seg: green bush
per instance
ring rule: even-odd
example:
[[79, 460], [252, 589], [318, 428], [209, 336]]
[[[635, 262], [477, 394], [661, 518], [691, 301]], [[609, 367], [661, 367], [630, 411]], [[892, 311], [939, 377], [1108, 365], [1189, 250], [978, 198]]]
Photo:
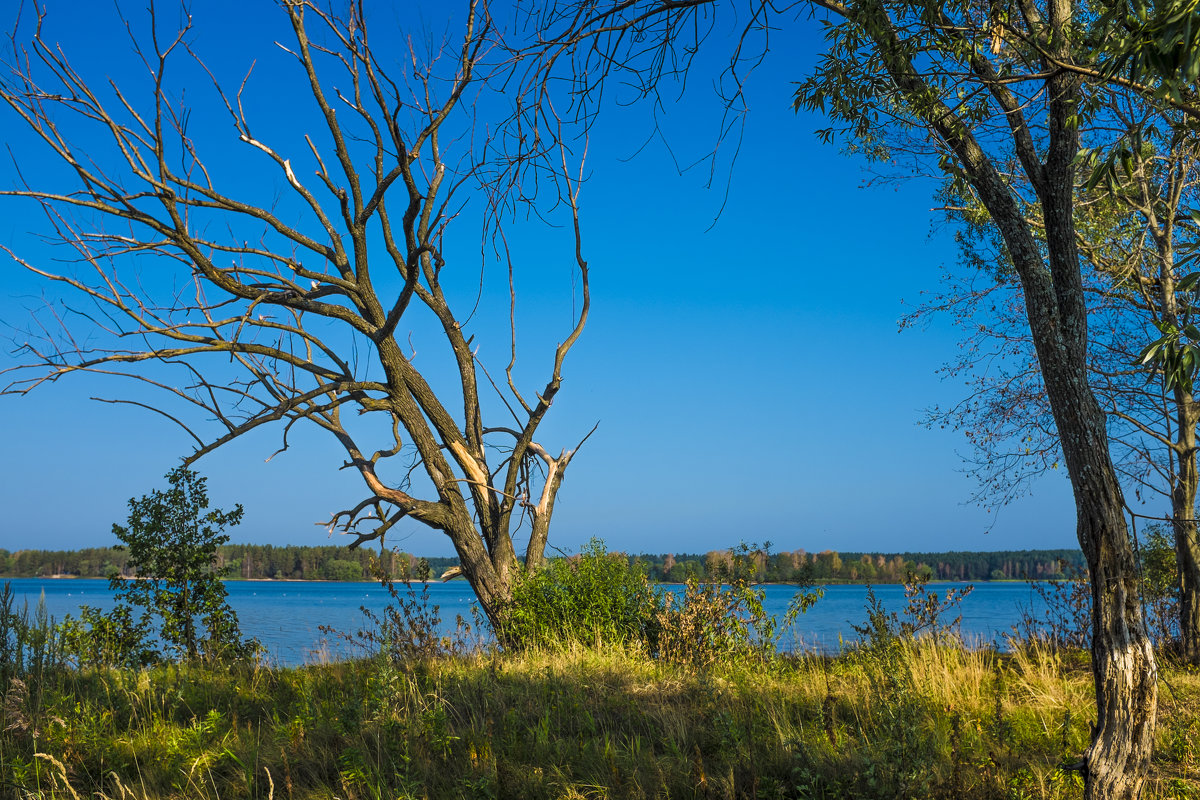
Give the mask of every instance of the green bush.
[[1143, 600], [1151, 633], [1160, 647], [1168, 647], [1179, 637], [1179, 572], [1173, 531], [1168, 524], [1149, 525], [1140, 548]]
[[793, 597], [782, 619], [768, 613], [765, 606], [766, 592], [758, 579], [770, 557], [770, 541], [761, 546], [743, 543], [719, 557], [713, 558], [705, 580], [694, 577], [688, 578], [683, 595], [665, 594], [659, 614], [658, 639], [655, 654], [666, 660], [702, 667], [748, 660], [768, 660], [776, 654], [780, 633], [791, 625], [799, 614], [804, 613], [823, 596], [823, 589], [812, 589], [805, 573], [797, 574], [801, 587]]
[[652, 657], [703, 667], [751, 658], [764, 659], [775, 653], [779, 634], [822, 595], [822, 591], [799, 591], [781, 620], [764, 610], [765, 590], [754, 581], [768, 556], [769, 543], [761, 549], [744, 544], [728, 553], [728, 558], [711, 568], [707, 581], [690, 576], [682, 594], [671, 593], [650, 582], [641, 563], [630, 564], [626, 556], [608, 553], [600, 540], [592, 539], [579, 556], [554, 560], [542, 569], [525, 575], [515, 588], [499, 632], [501, 641], [510, 647], [620, 644], [637, 647]]
[[651, 584], [641, 565], [631, 565], [625, 555], [608, 553], [601, 540], [593, 538], [578, 556], [552, 560], [543, 568], [525, 574], [514, 588], [512, 600], [504, 610], [499, 638], [511, 647], [556, 646], [571, 643], [590, 645], [609, 644], [653, 644], [656, 639], [656, 619], [663, 602], [661, 595]]

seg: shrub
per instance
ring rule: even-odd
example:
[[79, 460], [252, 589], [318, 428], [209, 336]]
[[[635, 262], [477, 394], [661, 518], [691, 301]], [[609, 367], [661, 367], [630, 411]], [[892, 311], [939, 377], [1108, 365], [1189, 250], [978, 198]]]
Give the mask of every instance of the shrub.
[[[329, 626], [320, 626], [320, 630], [370, 654], [394, 662], [465, 654], [472, 649], [472, 626], [461, 615], [457, 616], [455, 628], [451, 635], [444, 634], [440, 606], [432, 602], [428, 584], [432, 575], [429, 562], [421, 558], [415, 565], [415, 575], [406, 564], [400, 576], [394, 576], [387, 571], [379, 558], [371, 557], [366, 568], [386, 591], [390, 599], [387, 605], [378, 612], [365, 606], [359, 607], [370, 626], [351, 634], [341, 632]], [[475, 626], [481, 625], [477, 610]], [[414, 580], [419, 583], [420, 589], [414, 588]]]
[[724, 555], [703, 580], [690, 576], [681, 596], [652, 584], [641, 564], [631, 564], [623, 555], [608, 553], [602, 542], [593, 538], [579, 556], [551, 561], [544, 569], [526, 575], [516, 586], [511, 603], [505, 610], [500, 639], [510, 646], [558, 646], [569, 643], [586, 645], [619, 644], [635, 646], [651, 656], [702, 668], [723, 662], [767, 658], [775, 653], [779, 633], [821, 596], [821, 591], [798, 591], [782, 621], [764, 610], [765, 590], [753, 581], [769, 558], [766, 549], [744, 544]]
[[929, 576], [919, 573], [910, 573], [904, 583], [905, 606], [902, 612], [888, 612], [875, 594], [872, 585], [867, 586], [867, 621], [862, 625], [850, 625], [860, 637], [862, 647], [869, 650], [887, 650], [899, 644], [911, 642], [922, 636], [929, 636], [936, 645], [948, 637], [957, 637], [961, 622], [960, 605], [973, 590], [973, 585], [957, 588], [948, 588], [943, 597], [928, 588]]
[[159, 660], [158, 652], [151, 643], [151, 633], [149, 622], [145, 617], [135, 620], [130, 606], [118, 605], [110, 612], [106, 613], [92, 606], [82, 605], [79, 620], [68, 615], [59, 627], [64, 649], [80, 668], [114, 666], [137, 668], [152, 664]]
[[1166, 524], [1154, 524], [1147, 528], [1145, 541], [1141, 543], [1140, 552], [1143, 596], [1148, 626], [1152, 635], [1160, 647], [1168, 647], [1178, 638], [1179, 614], [1179, 577], [1173, 530]]
[[751, 659], [767, 660], [776, 653], [780, 633], [791, 625], [798, 615], [805, 612], [823, 596], [824, 589], [812, 589], [808, 570], [794, 572], [793, 578], [801, 584], [781, 620], [765, 610], [766, 591], [755, 581], [770, 561], [770, 541], [761, 546], [744, 543], [715, 559], [706, 579], [689, 578], [682, 598], [667, 594], [660, 616], [660, 637], [658, 655], [669, 660], [703, 667], [720, 662], [730, 662]]
[[525, 574], [515, 585], [511, 602], [504, 609], [499, 637], [506, 645], [519, 647], [560, 645], [569, 643], [650, 645], [652, 650], [657, 639], [658, 612], [663, 607], [662, 594], [652, 586], [641, 564], [630, 564], [626, 556], [608, 552], [600, 540], [593, 537], [578, 556], [551, 560], [545, 567]]
[[1020, 645], [1043, 643], [1054, 649], [1090, 650], [1092, 628], [1091, 611], [1091, 587], [1087, 571], [1060, 559], [1060, 571], [1064, 576], [1063, 580], [1029, 581], [1030, 588], [1041, 598], [1044, 610], [1040, 616], [1030, 607], [1022, 610], [1022, 618], [1013, 628], [1012, 643]]

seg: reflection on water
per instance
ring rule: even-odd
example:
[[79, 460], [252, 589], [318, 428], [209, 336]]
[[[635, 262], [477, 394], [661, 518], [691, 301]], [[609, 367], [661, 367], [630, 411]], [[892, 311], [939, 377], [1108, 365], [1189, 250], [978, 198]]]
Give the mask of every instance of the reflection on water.
[[[382, 587], [371, 583], [235, 581], [226, 583], [230, 604], [237, 611], [244, 635], [259, 638], [274, 663], [292, 665], [344, 658], [360, 652], [340, 638], [321, 633], [322, 626], [350, 635], [364, 627], [363, 606], [379, 612], [389, 599]], [[865, 622], [866, 586], [835, 585], [826, 587], [825, 596], [781, 636], [780, 645], [788, 650], [799, 647], [830, 652], [857, 638], [851, 626]], [[987, 582], [978, 584], [961, 605], [962, 633], [969, 643], [997, 643], [1019, 621], [1022, 611], [1031, 609], [1040, 616], [1045, 604], [1025, 582]], [[77, 614], [80, 605], [90, 605], [107, 612], [115, 605], [106, 580], [78, 579], [10, 579], [19, 605], [25, 599], [32, 610], [43, 592], [48, 613], [60, 620], [67, 614]], [[430, 603], [439, 606], [445, 632], [452, 631], [458, 614], [471, 621], [474, 598], [465, 580], [428, 584]], [[788, 585], [766, 585], [766, 610], [781, 617], [796, 589]], [[901, 611], [904, 605], [903, 587], [898, 585], [875, 586], [875, 593], [889, 611]], [[958, 583], [932, 583], [929, 588], [940, 595]]]

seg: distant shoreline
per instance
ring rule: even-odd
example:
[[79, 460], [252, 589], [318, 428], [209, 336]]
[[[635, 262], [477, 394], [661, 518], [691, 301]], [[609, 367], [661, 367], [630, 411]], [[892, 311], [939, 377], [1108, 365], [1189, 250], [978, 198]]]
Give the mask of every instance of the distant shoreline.
[[[1084, 573], [1084, 558], [1079, 550], [969, 551], [879, 553], [792, 550], [773, 552], [735, 548], [698, 553], [609, 553], [602, 548], [597, 552], [638, 564], [652, 582], [679, 583], [690, 575], [700, 579], [754, 566], [754, 580], [766, 584], [903, 584], [910, 574], [933, 581], [980, 583], [988, 581], [1069, 578]], [[379, 569], [398, 575], [426, 576], [431, 584], [460, 566], [458, 558], [445, 556], [418, 556], [397, 551], [383, 554], [332, 546], [221, 545], [217, 550], [215, 565], [231, 581], [290, 581], [375, 583]], [[65, 579], [72, 577], [105, 579], [111, 572], [133, 572], [128, 553], [112, 546], [71, 551], [21, 550], [11, 551], [0, 548], [0, 575], [11, 577]]]
[[[268, 578], [243, 578], [227, 577], [220, 580], [229, 583], [252, 583], [256, 582], [275, 583], [354, 583], [374, 584], [379, 582], [374, 579], [345, 580], [329, 579]], [[27, 576], [15, 575], [0, 575], [0, 581], [9, 580], [97, 580], [108, 581], [105, 577], [93, 576], [87, 577], [80, 575], [68, 573]], [[406, 580], [399, 578], [394, 578], [393, 583], [431, 584], [443, 582], [438, 579], [421, 580], [417, 579]], [[128, 576], [126, 580], [138, 580], [137, 576]], [[444, 582], [449, 582], [462, 579], [457, 576]]]

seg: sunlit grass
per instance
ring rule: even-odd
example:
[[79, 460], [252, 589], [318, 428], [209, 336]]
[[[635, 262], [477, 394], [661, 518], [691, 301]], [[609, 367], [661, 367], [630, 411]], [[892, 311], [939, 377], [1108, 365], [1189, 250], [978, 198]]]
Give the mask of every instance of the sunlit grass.
[[[634, 608], [633, 626], [598, 621], [588, 636], [561, 624], [530, 639], [541, 644], [519, 652], [469, 651], [402, 636], [388, 657], [277, 670], [256, 666], [161, 665], [150, 669], [48, 669], [35, 682], [12, 681], [0, 717], [0, 791], [16, 799], [93, 797], [108, 800], [255, 798], [375, 800], [406, 798], [1069, 798], [1081, 795], [1080, 777], [1070, 768], [1086, 747], [1092, 711], [1092, 683], [1086, 655], [1032, 643], [1007, 653], [965, 645], [934, 625], [935, 636], [916, 637], [904, 618], [875, 614], [863, 632], [866, 643], [837, 655], [778, 655], [746, 634], [762, 621], [754, 593], [735, 587], [728, 592], [689, 586], [691, 602], [676, 610]], [[1149, 797], [1197, 797], [1200, 677], [1167, 664], [1163, 669], [1164, 698]], [[728, 628], [730, 619], [749, 620], [743, 630]]]
[[[164, 667], [138, 672], [111, 670], [50, 675], [39, 708], [23, 710], [23, 722], [0, 734], [0, 791], [15, 799], [95, 797], [116, 800], [271, 798], [341, 800], [462, 797], [527, 798], [873, 798], [878, 797], [1067, 798], [1081, 796], [1078, 776], [1061, 768], [1078, 759], [1087, 740], [1091, 713], [1091, 675], [1078, 658], [1035, 647], [1004, 654], [957, 645], [903, 641], [829, 658], [815, 655], [728, 663], [701, 670], [648, 657], [635, 649], [573, 646], [508, 655], [483, 653], [395, 664], [369, 660], [291, 669]], [[1200, 675], [1164, 666], [1159, 738], [1148, 797], [1200, 797]], [[10, 697], [3, 725], [12, 725], [21, 697]]]

